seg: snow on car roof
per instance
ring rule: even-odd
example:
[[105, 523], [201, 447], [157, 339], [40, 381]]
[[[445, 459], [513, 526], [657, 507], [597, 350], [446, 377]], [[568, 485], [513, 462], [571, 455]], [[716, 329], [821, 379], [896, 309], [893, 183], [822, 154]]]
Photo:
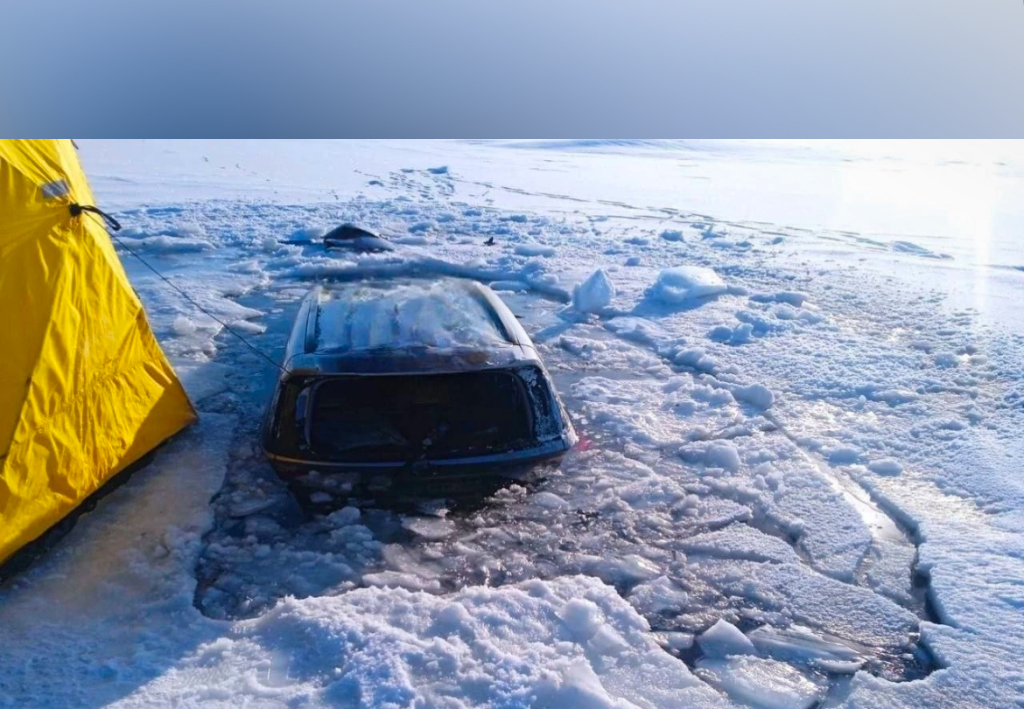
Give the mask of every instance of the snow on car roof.
[[431, 281], [365, 282], [323, 292], [318, 308], [315, 337], [315, 352], [330, 352], [423, 347], [438, 349], [471, 348], [485, 349], [514, 343], [507, 333], [499, 315], [488, 301], [478, 284], [454, 279], [440, 279]]

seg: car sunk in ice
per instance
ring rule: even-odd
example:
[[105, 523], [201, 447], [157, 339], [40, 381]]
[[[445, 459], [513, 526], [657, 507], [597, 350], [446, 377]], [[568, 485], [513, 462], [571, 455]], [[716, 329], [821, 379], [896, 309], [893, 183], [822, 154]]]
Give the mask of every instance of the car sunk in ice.
[[537, 463], [559, 458], [576, 442], [576, 435], [535, 347], [512, 312], [491, 289], [472, 281], [454, 279], [363, 281], [313, 289], [302, 303], [286, 350], [283, 369], [265, 418], [261, 443], [279, 475], [287, 481], [313, 482], [317, 488], [332, 478], [369, 482], [373, 487], [399, 489], [402, 485], [476, 477], [524, 470]]

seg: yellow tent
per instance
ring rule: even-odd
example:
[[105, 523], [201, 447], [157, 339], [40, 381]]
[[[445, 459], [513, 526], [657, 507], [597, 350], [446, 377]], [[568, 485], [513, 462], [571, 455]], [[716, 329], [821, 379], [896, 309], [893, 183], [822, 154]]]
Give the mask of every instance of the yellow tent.
[[191, 404], [153, 335], [141, 306], [98, 215], [77, 209], [95, 204], [71, 140], [1, 140], [0, 145], [0, 434], [0, 563], [52, 526], [115, 475], [196, 419]]

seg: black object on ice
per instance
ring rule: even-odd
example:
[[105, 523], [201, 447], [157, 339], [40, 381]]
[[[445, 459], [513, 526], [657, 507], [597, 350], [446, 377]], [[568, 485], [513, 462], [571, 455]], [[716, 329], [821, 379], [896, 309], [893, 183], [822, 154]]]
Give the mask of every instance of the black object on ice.
[[507, 306], [488, 288], [472, 281], [399, 279], [314, 288], [301, 305], [286, 351], [282, 373], [261, 431], [263, 447], [280, 476], [290, 483], [316, 487], [345, 481], [381, 490], [407, 490], [421, 485], [525, 471], [539, 462], [558, 460], [576, 441], [576, 435], [534, 344]]
[[495, 240], [493, 235], [489, 239], [484, 242], [484, 245], [486, 245], [490, 246], [495, 244]]
[[324, 236], [323, 243], [326, 248], [345, 249], [360, 252], [375, 252], [394, 251], [394, 246], [379, 235], [349, 223], [346, 223], [334, 229]]

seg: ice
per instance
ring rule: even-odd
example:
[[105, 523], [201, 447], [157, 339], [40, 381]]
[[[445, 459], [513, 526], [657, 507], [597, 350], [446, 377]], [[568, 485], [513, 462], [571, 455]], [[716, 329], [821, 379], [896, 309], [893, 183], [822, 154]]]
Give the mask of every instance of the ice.
[[440, 582], [434, 578], [424, 578], [418, 574], [391, 570], [379, 572], [366, 574], [362, 578], [363, 582], [373, 587], [392, 588], [401, 588], [416, 591], [440, 591]]
[[402, 526], [425, 539], [432, 540], [440, 540], [450, 536], [455, 530], [455, 526], [451, 521], [439, 518], [419, 517], [414, 517], [403, 520]]
[[721, 689], [733, 700], [758, 709], [809, 709], [817, 705], [823, 694], [822, 688], [797, 669], [778, 661], [754, 657], [730, 657], [723, 659], [703, 659], [698, 662], [700, 675], [713, 685]]
[[196, 323], [190, 318], [183, 316], [177, 316], [173, 322], [172, 328], [175, 334], [182, 337], [193, 335], [197, 329]]
[[737, 400], [749, 403], [761, 409], [768, 409], [774, 404], [774, 393], [762, 384], [752, 384], [745, 386], [732, 388], [732, 394]]
[[505, 343], [507, 338], [497, 328], [492, 318], [477, 299], [457, 283], [443, 279], [434, 281], [400, 283], [387, 287], [357, 286], [325, 297], [320, 304], [320, 317], [317, 331], [320, 349], [328, 351], [333, 349], [356, 350], [385, 346], [397, 348], [412, 345], [444, 349], [459, 346], [482, 346]]
[[776, 563], [799, 563], [799, 558], [792, 546], [781, 539], [760, 533], [747, 524], [732, 524], [722, 529], [702, 533], [686, 538], [680, 545], [682, 550], [692, 555], [703, 554], [725, 559], [743, 559]]
[[840, 642], [823, 638], [809, 629], [795, 625], [785, 629], [777, 629], [765, 626], [753, 630], [748, 636], [758, 650], [777, 659], [795, 661], [820, 667], [824, 665], [841, 666], [848, 671], [851, 666], [854, 670], [864, 665], [864, 649]]
[[615, 295], [615, 288], [605, 269], [598, 269], [574, 289], [573, 296], [573, 306], [579, 311], [585, 313], [597, 313], [608, 307]]
[[751, 654], [755, 652], [755, 646], [739, 629], [724, 619], [720, 619], [695, 639], [704, 656], [708, 658], [715, 658], [743, 654]]
[[656, 615], [662, 613], [678, 613], [687, 607], [689, 603], [689, 595], [666, 576], [661, 576], [656, 579], [638, 584], [630, 593], [628, 599], [635, 608], [646, 616]]
[[207, 239], [185, 237], [170, 235], [155, 235], [130, 238], [124, 240], [126, 246], [131, 249], [160, 254], [187, 254], [212, 250], [216, 247]]
[[856, 448], [849, 446], [842, 446], [832, 449], [828, 454], [828, 461], [834, 464], [848, 464], [857, 462], [862, 456], [861, 451]]
[[883, 475], [899, 475], [903, 470], [903, 466], [898, 461], [891, 459], [883, 459], [870, 462], [867, 467], [873, 472]]
[[[494, 283], [537, 343], [582, 438], [560, 466], [463, 508], [449, 500], [422, 500], [396, 511], [353, 497], [346, 482], [325, 490], [337, 512], [305, 514], [263, 461], [256, 434], [275, 372], [121, 249], [130, 280], [207, 425], [222, 426], [221, 438], [173, 442], [158, 452], [158, 465], [100, 504], [39, 568], [0, 589], [0, 706], [348, 706], [576, 706], [705, 707], [845, 705], [878, 709], [1014, 705], [1019, 616], [1024, 495], [1019, 338], [1021, 187], [1014, 165], [915, 165], [903, 159], [778, 158], [780, 149], [723, 144], [709, 152], [671, 143], [505, 146], [483, 143], [79, 143], [100, 207], [124, 210], [125, 242], [270, 357], [278, 357], [300, 297], [319, 281], [453, 276]], [[703, 652], [692, 639], [721, 618], [746, 628], [758, 654], [700, 660], [697, 679], [685, 663]], [[319, 226], [344, 220], [399, 238], [388, 254], [325, 251]], [[571, 286], [600, 269], [614, 281], [614, 297], [593, 317], [578, 317]], [[583, 613], [581, 641], [561, 616], [573, 600], [596, 605]], [[138, 491], [154, 479], [170, 487], [155, 499]], [[686, 243], [661, 238], [677, 229]]]
[[796, 307], [800, 308], [807, 299], [807, 295], [804, 293], [792, 291], [781, 291], [775, 294], [774, 299], [778, 302], [783, 303], [787, 303]]
[[517, 244], [514, 248], [514, 253], [518, 255], [530, 257], [551, 257], [555, 255], [556, 251], [554, 247], [531, 243]]
[[724, 282], [715, 271], [707, 267], [691, 266], [679, 266], [662, 270], [651, 290], [652, 297], [657, 300], [669, 305], [675, 305], [697, 299], [715, 296], [725, 293], [728, 289]]
[[298, 243], [308, 243], [317, 241], [321, 241], [326, 233], [326, 229], [320, 226], [308, 226], [297, 229], [289, 234], [288, 241]]
[[738, 471], [740, 464], [740, 460], [738, 452], [735, 446], [726, 442], [714, 443], [708, 446], [705, 455], [705, 461], [708, 466], [722, 468], [730, 472], [734, 472]]
[[547, 491], [543, 491], [533, 495], [533, 503], [542, 507], [554, 509], [569, 507], [568, 503], [564, 499], [553, 493]]

